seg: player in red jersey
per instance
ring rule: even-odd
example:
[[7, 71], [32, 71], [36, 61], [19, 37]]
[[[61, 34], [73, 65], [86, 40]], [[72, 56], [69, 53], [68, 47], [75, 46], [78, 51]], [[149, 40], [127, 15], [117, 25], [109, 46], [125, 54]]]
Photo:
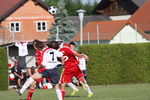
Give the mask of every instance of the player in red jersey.
[[80, 54], [77, 52], [71, 49], [70, 47], [65, 46], [59, 50], [63, 53], [63, 55], [65, 60], [64, 62], [63, 69], [60, 81], [61, 85], [61, 89], [63, 98], [64, 100], [65, 91], [65, 87], [66, 83], [70, 83], [72, 81], [72, 77], [75, 76], [82, 84], [83, 82], [82, 86], [83, 85], [87, 88], [88, 94], [88, 97], [90, 97], [94, 94], [90, 91], [88, 91], [89, 90], [89, 86], [87, 85], [86, 80], [85, 80], [81, 71], [78, 65], [79, 63], [79, 62], [76, 58], [76, 57], [83, 58], [88, 60], [88, 56]]
[[62, 94], [59, 88], [58, 81], [59, 83], [59, 77], [57, 67], [58, 63], [58, 59], [61, 59], [59, 60], [63, 61], [63, 54], [57, 50], [55, 49], [58, 49], [59, 45], [57, 42], [51, 42], [50, 44], [51, 48], [46, 48], [42, 42], [38, 42], [40, 43], [36, 43], [36, 47], [41, 50], [42, 50], [42, 68], [44, 65], [45, 69], [46, 70], [41, 71], [43, 72], [35, 73], [29, 77], [29, 78], [25, 83], [20, 90], [16, 91], [18, 93], [21, 95], [36, 79], [39, 79], [43, 77], [45, 78], [49, 78], [51, 79], [51, 83], [52, 83], [56, 90], [56, 95], [57, 93], [58, 100], [62, 100]]
[[[38, 70], [35, 71], [38, 72], [36, 71], [40, 72], [46, 68], [39, 68], [38, 67], [40, 66], [42, 61], [42, 51], [38, 49], [35, 45], [37, 43], [41, 41], [35, 39], [33, 42], [33, 46], [35, 50], [35, 55], [36, 63], [35, 61], [36, 67], [37, 65]], [[31, 100], [32, 98], [32, 96], [35, 90], [34, 88], [38, 81], [38, 84], [41, 84], [42, 78], [41, 78], [39, 79], [38, 79], [31, 84], [30, 87], [29, 91], [28, 92], [27, 99], [25, 100]], [[30, 76], [33, 74], [30, 74], [30, 70], [29, 68], [28, 72]]]

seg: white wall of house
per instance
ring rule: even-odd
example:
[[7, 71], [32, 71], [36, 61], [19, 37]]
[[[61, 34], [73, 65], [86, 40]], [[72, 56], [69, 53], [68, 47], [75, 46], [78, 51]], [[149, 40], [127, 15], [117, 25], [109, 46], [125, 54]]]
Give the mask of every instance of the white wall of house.
[[127, 20], [132, 16], [130, 15], [123, 15], [121, 16], [110, 16], [109, 18], [112, 20]]
[[110, 42], [110, 44], [119, 43], [139, 43], [150, 42], [150, 40], [148, 40], [145, 38], [138, 32], [132, 27], [130, 25], [126, 25], [120, 32], [119, 31], [115, 37], [114, 35], [114, 37]]

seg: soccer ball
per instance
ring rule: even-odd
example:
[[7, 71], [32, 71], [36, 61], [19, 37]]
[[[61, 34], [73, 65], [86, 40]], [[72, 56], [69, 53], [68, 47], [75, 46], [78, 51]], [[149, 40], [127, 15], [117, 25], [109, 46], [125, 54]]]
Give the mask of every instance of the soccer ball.
[[54, 6], [52, 6], [48, 8], [48, 12], [51, 14], [56, 14], [57, 10], [58, 9]]
[[9, 74], [9, 78], [10, 80], [14, 80], [15, 78], [14, 74], [10, 73], [12, 74]]

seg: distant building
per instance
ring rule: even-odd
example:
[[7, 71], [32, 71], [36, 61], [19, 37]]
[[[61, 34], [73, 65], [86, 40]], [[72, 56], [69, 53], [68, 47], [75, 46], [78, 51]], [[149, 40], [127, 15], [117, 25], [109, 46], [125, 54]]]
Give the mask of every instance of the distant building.
[[27, 45], [29, 53], [28, 55], [21, 58], [20, 60], [24, 62], [22, 68], [24, 68], [27, 66], [35, 66], [34, 50], [32, 45], [32, 41], [35, 39], [38, 39], [42, 41], [47, 41], [49, 34], [48, 30], [50, 29], [55, 20], [53, 15], [49, 14], [48, 10], [48, 6], [43, 2], [40, 0], [0, 0], [0, 45], [1, 45], [7, 48], [8, 58], [8, 63], [14, 64], [12, 62], [14, 58], [19, 58], [18, 52], [18, 48], [15, 46], [15, 42], [28, 42], [28, 45]]
[[145, 2], [146, 1], [148, 0], [101, 0], [100, 2], [94, 10], [93, 13], [97, 13], [101, 15], [105, 15], [109, 16], [112, 20], [126, 20], [130, 18], [132, 14], [133, 14], [138, 10], [139, 6], [140, 8]]
[[[149, 15], [150, 7], [150, 2], [149, 0], [144, 4], [133, 14], [129, 20], [110, 21], [105, 21], [89, 22], [83, 29], [83, 43], [86, 44], [105, 44], [122, 43], [139, 43], [150, 42], [150, 35], [149, 37], [150, 31], [150, 13]], [[80, 42], [80, 33], [79, 33], [71, 40], [73, 41]]]
[[4, 44], [13, 42], [18, 41], [33, 41], [33, 39], [37, 39], [45, 41], [47, 38], [49, 34], [48, 30], [50, 29], [51, 25], [54, 21], [55, 20], [53, 15], [49, 14], [47, 10], [48, 10], [48, 6], [44, 4], [41, 0], [1, 0], [0, 3], [0, 44]]

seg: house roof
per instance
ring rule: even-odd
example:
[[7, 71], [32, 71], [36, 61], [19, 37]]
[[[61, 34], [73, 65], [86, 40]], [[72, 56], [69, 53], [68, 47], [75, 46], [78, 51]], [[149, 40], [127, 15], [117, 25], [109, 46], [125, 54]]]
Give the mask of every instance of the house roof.
[[150, 0], [148, 0], [136, 11], [138, 12], [135, 12], [129, 20], [130, 21], [131, 21], [135, 24], [136, 23], [138, 27], [139, 27], [144, 31], [150, 31], [150, 13], [149, 15], [150, 7]]
[[[88, 22], [95, 21], [102, 21], [111, 20], [108, 16], [100, 15], [98, 16], [84, 16], [83, 25], [84, 27]], [[79, 32], [80, 31], [80, 27], [79, 23], [80, 25], [79, 16], [69, 16], [69, 18], [73, 23], [73, 25], [76, 31]]]
[[133, 14], [135, 11], [136, 13], [136, 11], [140, 6], [144, 4], [145, 1], [149, 1], [147, 0], [101, 0], [97, 6], [93, 11], [93, 13], [99, 12], [103, 12], [103, 10], [107, 8], [114, 2], [115, 2], [120, 5], [123, 9], [125, 11], [129, 13], [127, 14]]
[[[6, 18], [15, 11], [21, 6], [27, 2], [29, 0], [0, 0], [0, 22]], [[48, 7], [45, 3], [40, 0], [34, 0], [33, 1], [37, 3], [35, 4], [38, 4], [46, 10], [48, 9]]]
[[[137, 31], [144, 37], [149, 40], [150, 40], [150, 36], [144, 32], [146, 31], [150, 31], [150, 13], [149, 15], [150, 7], [150, 0], [147, 0], [132, 16], [129, 20], [115, 21], [105, 21], [90, 22], [84, 27], [83, 32], [83, 40], [88, 40], [87, 36], [89, 31], [90, 36], [90, 40], [97, 40], [97, 30], [96, 28], [98, 24], [99, 30], [99, 39], [102, 40], [111, 40], [125, 25], [129, 25], [134, 28], [135, 28], [135, 25], [137, 25]], [[74, 41], [79, 41], [80, 38], [80, 34], [79, 33], [71, 40]]]
[[[89, 31], [89, 36], [90, 40], [97, 40], [98, 36], [97, 33], [99, 33], [99, 40], [112, 40], [115, 35], [126, 25], [130, 25], [131, 27], [135, 28], [135, 24], [131, 21], [125, 20], [120, 20], [118, 21], [102, 21], [94, 22], [90, 22], [84, 27], [83, 32], [83, 41], [89, 40], [88, 39], [88, 33]], [[137, 27], [137, 31], [144, 37], [147, 39], [150, 39], [150, 36], [149, 35], [144, 33], [143, 30], [139, 27]], [[71, 41], [80, 41], [80, 33], [77, 33], [75, 37], [73, 37]]]
[[[127, 20], [124, 20], [120, 21], [104, 21], [90, 22], [84, 27], [83, 32], [83, 40], [88, 40], [88, 31], [89, 33], [90, 40], [97, 40], [97, 32], [99, 29], [99, 40], [111, 40], [117, 33], [117, 32], [123, 28], [127, 22]], [[79, 41], [80, 37], [80, 33], [79, 33], [70, 41]]]
[[140, 7], [141, 6], [148, 0], [132, 0], [136, 5]]

